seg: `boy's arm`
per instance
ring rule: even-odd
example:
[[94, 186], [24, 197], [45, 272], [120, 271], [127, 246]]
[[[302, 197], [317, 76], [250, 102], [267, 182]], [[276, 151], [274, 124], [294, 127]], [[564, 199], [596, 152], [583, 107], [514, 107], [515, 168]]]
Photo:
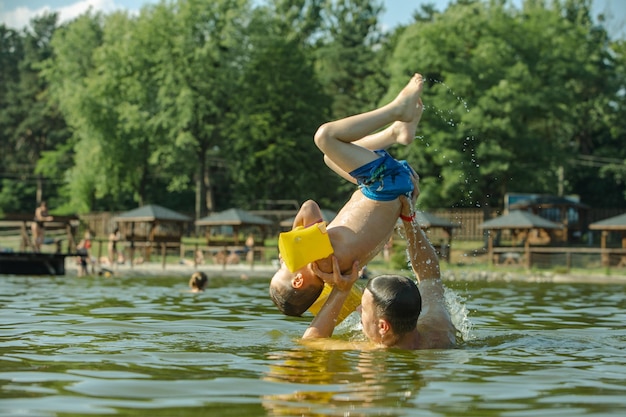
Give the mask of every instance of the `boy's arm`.
[[[354, 262], [350, 276], [342, 276], [336, 256], [332, 256], [333, 262], [333, 270], [332, 289], [326, 301], [303, 335], [302, 339], [321, 338], [326, 338], [332, 336], [337, 320], [339, 314], [344, 303], [349, 295], [353, 285], [358, 279], [358, 274], [359, 268], [358, 261]], [[313, 265], [314, 271], [318, 268], [315, 262]]]

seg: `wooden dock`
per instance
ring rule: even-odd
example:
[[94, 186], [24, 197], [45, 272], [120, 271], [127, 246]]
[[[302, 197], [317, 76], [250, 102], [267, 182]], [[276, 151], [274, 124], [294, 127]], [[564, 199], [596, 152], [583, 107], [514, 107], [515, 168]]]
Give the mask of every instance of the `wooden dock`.
[[76, 254], [48, 253], [20, 252], [0, 252], [0, 274], [13, 275], [65, 275], [65, 258], [69, 256], [76, 256]]
[[54, 220], [45, 222], [47, 240], [43, 244], [47, 246], [53, 245], [53, 251], [36, 252], [32, 240], [31, 232], [32, 214], [5, 214], [0, 219], [0, 230], [3, 236], [14, 236], [20, 241], [18, 250], [4, 249], [0, 250], [0, 274], [25, 275], [65, 275], [65, 258], [79, 256], [76, 252], [75, 232], [79, 224], [79, 219], [75, 216], [54, 216]]

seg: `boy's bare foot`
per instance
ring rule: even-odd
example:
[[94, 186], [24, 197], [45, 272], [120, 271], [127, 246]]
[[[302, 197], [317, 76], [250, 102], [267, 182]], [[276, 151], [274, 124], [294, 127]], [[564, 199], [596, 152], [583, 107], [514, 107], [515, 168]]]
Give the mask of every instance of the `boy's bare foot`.
[[410, 145], [415, 138], [415, 133], [423, 112], [423, 105], [420, 97], [414, 110], [413, 115], [413, 119], [408, 122], [396, 121], [393, 125], [393, 132], [396, 138], [396, 143], [404, 145]]
[[396, 120], [403, 122], [407, 122], [411, 123], [415, 117], [415, 114], [423, 87], [423, 79], [421, 74], [415, 73], [409, 82], [398, 95], [390, 104], [394, 109], [397, 115]]

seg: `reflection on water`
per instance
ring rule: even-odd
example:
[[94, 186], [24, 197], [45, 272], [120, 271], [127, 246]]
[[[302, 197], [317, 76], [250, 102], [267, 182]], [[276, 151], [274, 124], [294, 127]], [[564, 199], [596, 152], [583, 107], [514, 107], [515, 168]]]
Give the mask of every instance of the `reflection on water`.
[[268, 299], [267, 280], [212, 279], [206, 293], [187, 293], [187, 277], [121, 279], [0, 276], [0, 416], [126, 415], [177, 416], [215, 415], [220, 416], [318, 416], [497, 415], [538, 417], [548, 415], [623, 415], [626, 410], [626, 329], [625, 285], [476, 282], [448, 282], [447, 301], [464, 340], [457, 350], [412, 352], [354, 349], [362, 342], [357, 315], [350, 316], [336, 331], [336, 338], [344, 341], [340, 348], [325, 350], [298, 341], [310, 318], [283, 318]]
[[298, 385], [298, 390], [291, 393], [266, 396], [263, 401], [269, 415], [277, 416], [290, 415], [312, 416], [317, 415], [365, 415], [369, 414], [376, 415], [384, 409], [387, 416], [393, 408], [393, 414], [403, 414], [407, 412], [406, 408], [412, 408], [411, 401], [423, 386], [421, 365], [417, 361], [413, 352], [353, 351], [296, 349], [279, 353], [270, 359], [275, 360], [267, 374], [266, 380]]

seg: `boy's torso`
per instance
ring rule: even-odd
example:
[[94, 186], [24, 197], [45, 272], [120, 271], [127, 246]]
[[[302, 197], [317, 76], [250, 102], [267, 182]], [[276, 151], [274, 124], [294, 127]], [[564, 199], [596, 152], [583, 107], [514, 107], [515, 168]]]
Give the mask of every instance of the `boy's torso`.
[[[358, 259], [361, 267], [366, 265], [371, 259], [379, 253], [387, 242], [397, 222], [401, 206], [398, 199], [384, 202], [371, 200], [365, 197], [358, 189], [343, 207], [327, 228], [333, 248], [341, 269], [344, 273], [350, 271], [354, 261]], [[329, 258], [317, 262], [320, 268], [324, 272], [332, 272], [332, 264]]]

